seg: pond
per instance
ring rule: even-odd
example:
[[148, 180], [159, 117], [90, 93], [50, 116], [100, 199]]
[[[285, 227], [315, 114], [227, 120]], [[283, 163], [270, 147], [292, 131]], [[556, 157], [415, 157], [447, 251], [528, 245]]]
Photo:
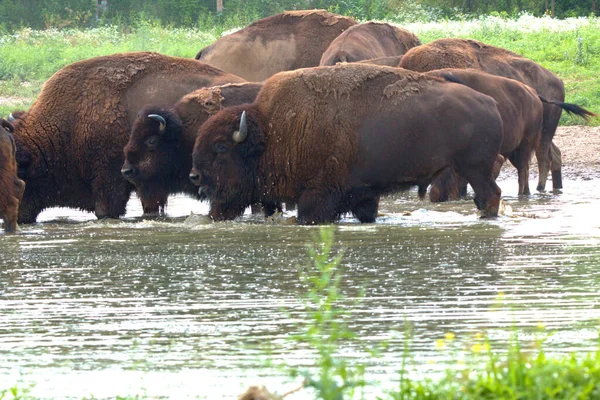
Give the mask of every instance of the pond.
[[[299, 271], [310, 263], [306, 248], [319, 229], [288, 224], [292, 211], [270, 220], [247, 214], [236, 222], [211, 223], [206, 219], [207, 205], [181, 196], [171, 198], [166, 219], [142, 220], [140, 204], [134, 197], [123, 220], [96, 221], [91, 214], [57, 208], [45, 211], [34, 225], [24, 225], [19, 235], [0, 235], [0, 390], [18, 383], [38, 398], [100, 398], [140, 394], [153, 398], [235, 398], [249, 385], [262, 383], [280, 393], [297, 386], [280, 371], [263, 367], [267, 358], [292, 365], [311, 365], [313, 352], [287, 339], [304, 319]], [[415, 190], [382, 200], [382, 217], [374, 224], [360, 224], [350, 217], [336, 224], [336, 241], [343, 250], [343, 291], [348, 300], [345, 306], [354, 313], [351, 326], [361, 339], [344, 350], [347, 357], [367, 363], [367, 378], [375, 383], [377, 393], [397, 384], [407, 326], [412, 329], [411, 354], [415, 375], [422, 371], [440, 371], [457, 363], [457, 352], [467, 352], [477, 333], [487, 334], [491, 342], [503, 348], [515, 328], [526, 341], [534, 337], [540, 326], [553, 333], [544, 346], [553, 354], [597, 349], [600, 281], [600, 219], [596, 216], [600, 198], [600, 179], [565, 179], [563, 193], [537, 193], [527, 198], [518, 198], [515, 176], [500, 176], [504, 202], [513, 209], [494, 220], [479, 220], [472, 200], [440, 204], [418, 201]], [[380, 357], [368, 362], [367, 349], [385, 340], [389, 345]], [[440, 351], [440, 341], [450, 331], [457, 338]], [[305, 391], [288, 398], [310, 398]], [[363, 289], [365, 297], [358, 302], [355, 298]]]

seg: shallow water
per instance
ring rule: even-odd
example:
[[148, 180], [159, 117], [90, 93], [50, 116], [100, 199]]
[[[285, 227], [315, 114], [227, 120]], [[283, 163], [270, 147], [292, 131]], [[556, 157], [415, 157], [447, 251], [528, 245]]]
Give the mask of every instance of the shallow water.
[[[314, 353], [287, 340], [303, 319], [301, 298], [304, 289], [298, 278], [302, 266], [307, 264], [306, 246], [319, 228], [291, 225], [285, 220], [294, 213], [268, 220], [247, 214], [238, 221], [212, 224], [206, 219], [207, 205], [182, 197], [171, 198], [166, 219], [142, 220], [138, 199], [132, 199], [125, 220], [97, 221], [91, 214], [62, 209], [47, 210], [35, 225], [22, 226], [21, 235], [0, 235], [0, 390], [20, 382], [20, 387], [35, 383], [31, 393], [38, 398], [75, 398], [141, 394], [153, 398], [234, 398], [249, 385], [263, 383], [279, 393], [296, 386], [278, 371], [263, 368], [268, 346], [271, 359], [297, 365], [309, 365]], [[435, 205], [418, 201], [414, 191], [383, 200], [378, 223], [362, 225], [350, 217], [337, 224], [336, 239], [343, 250], [343, 290], [348, 299], [346, 307], [354, 312], [351, 325], [362, 339], [345, 350], [348, 357], [363, 361], [370, 346], [388, 340], [389, 346], [380, 358], [368, 363], [368, 378], [378, 383], [378, 389], [393, 387], [398, 377], [407, 325], [414, 331], [411, 345], [416, 371], [438, 371], [456, 363], [458, 353], [467, 355], [477, 333], [487, 333], [492, 342], [504, 346], [515, 326], [525, 341], [535, 337], [539, 324], [556, 331], [544, 345], [551, 352], [587, 351], [597, 348], [600, 280], [600, 220], [597, 216], [600, 180], [566, 180], [562, 194], [536, 194], [526, 199], [517, 198], [515, 179], [500, 179], [504, 201], [513, 210], [495, 220], [479, 220], [472, 200]], [[446, 332], [454, 332], [456, 339], [441, 351], [436, 345]], [[293, 399], [311, 398], [306, 392], [287, 397]], [[365, 299], [353, 301], [363, 288]]]

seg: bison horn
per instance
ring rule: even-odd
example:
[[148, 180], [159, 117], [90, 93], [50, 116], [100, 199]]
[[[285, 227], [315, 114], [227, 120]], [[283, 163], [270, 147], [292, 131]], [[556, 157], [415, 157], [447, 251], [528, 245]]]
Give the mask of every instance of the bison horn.
[[8, 117], [8, 121], [11, 122], [11, 123], [16, 121], [16, 120], [11, 112]]
[[162, 132], [165, 130], [166, 126], [166, 122], [164, 118], [160, 115], [156, 114], [149, 114], [148, 117], [149, 118], [156, 120], [160, 123], [159, 127], [159, 131]]
[[242, 142], [246, 139], [247, 135], [246, 111], [243, 111], [240, 121], [240, 126], [239, 130], [234, 132], [233, 136], [233, 140], [237, 143], [241, 143]]

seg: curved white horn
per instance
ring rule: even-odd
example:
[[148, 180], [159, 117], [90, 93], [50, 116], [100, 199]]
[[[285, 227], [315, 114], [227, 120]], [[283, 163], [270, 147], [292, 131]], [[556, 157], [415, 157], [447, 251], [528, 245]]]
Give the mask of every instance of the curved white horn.
[[233, 140], [238, 143], [242, 142], [246, 139], [247, 135], [246, 111], [243, 111], [240, 121], [240, 126], [239, 130], [234, 132], [233, 135]]
[[162, 132], [165, 130], [166, 126], [166, 121], [161, 115], [155, 114], [150, 114], [149, 113], [148, 118], [154, 119], [158, 121], [160, 125], [159, 126], [159, 131]]

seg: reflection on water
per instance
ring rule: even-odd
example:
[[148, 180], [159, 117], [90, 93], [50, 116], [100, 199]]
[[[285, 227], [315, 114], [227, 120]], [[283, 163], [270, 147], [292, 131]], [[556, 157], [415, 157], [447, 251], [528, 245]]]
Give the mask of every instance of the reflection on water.
[[[279, 392], [296, 385], [281, 377], [281, 372], [261, 368], [267, 344], [274, 359], [298, 365], [310, 365], [312, 351], [285, 340], [303, 319], [298, 268], [307, 264], [306, 245], [318, 228], [289, 225], [285, 219], [294, 213], [267, 220], [246, 214], [240, 221], [212, 224], [206, 219], [207, 205], [181, 197], [171, 198], [166, 219], [142, 220], [138, 200], [131, 201], [125, 220], [97, 221], [91, 214], [57, 208], [43, 213], [37, 225], [23, 226], [21, 235], [0, 235], [0, 390], [20, 381], [36, 383], [33, 394], [42, 398], [79, 398], [93, 394], [96, 398], [132, 394], [176, 398], [233, 398], [251, 384], [262, 383]], [[548, 339], [547, 346], [555, 352], [594, 350], [597, 337], [600, 243], [600, 224], [595, 216], [599, 200], [598, 181], [568, 181], [563, 194], [537, 194], [527, 199], [517, 197], [514, 179], [499, 182], [512, 212], [491, 221], [478, 219], [472, 200], [436, 205], [416, 200], [415, 191], [385, 199], [380, 209], [384, 214], [376, 224], [362, 225], [349, 217], [338, 224], [336, 237], [344, 251], [344, 290], [349, 299], [346, 306], [354, 311], [353, 326], [363, 340], [347, 350], [348, 357], [364, 360], [367, 346], [385, 339], [391, 343], [386, 353], [372, 365], [370, 378], [384, 387], [393, 386], [401, 361], [405, 327], [411, 325], [414, 333], [412, 348], [416, 365], [423, 370], [442, 369], [456, 362], [449, 353], [436, 350], [435, 341], [454, 331], [462, 351], [477, 332], [488, 332], [490, 339], [504, 344], [514, 326], [530, 338], [540, 324], [559, 331]], [[353, 301], [363, 287], [366, 299]], [[307, 398], [302, 392], [289, 398]]]

